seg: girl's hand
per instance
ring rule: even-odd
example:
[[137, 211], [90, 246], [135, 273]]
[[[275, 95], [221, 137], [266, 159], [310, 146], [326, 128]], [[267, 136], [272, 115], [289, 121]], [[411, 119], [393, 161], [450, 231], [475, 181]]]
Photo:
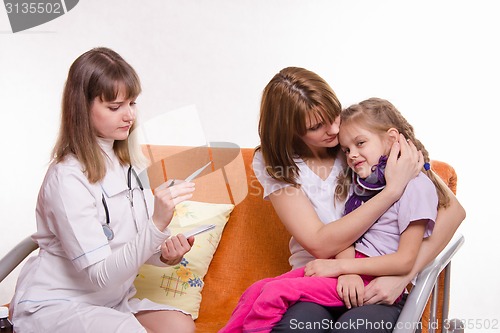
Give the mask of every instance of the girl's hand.
[[338, 295], [342, 298], [347, 308], [362, 306], [364, 302], [364, 284], [362, 279], [359, 275], [353, 274], [348, 274], [346, 275], [341, 275], [338, 277], [337, 290]]
[[187, 239], [183, 234], [178, 234], [167, 239], [161, 246], [161, 253], [160, 260], [168, 265], [175, 265], [179, 263], [182, 259], [185, 254], [189, 251], [194, 243], [194, 236]]
[[191, 198], [195, 188], [194, 183], [188, 182], [183, 182], [169, 187], [167, 181], [156, 188], [154, 192], [154, 212], [152, 218], [154, 223], [159, 230], [163, 231], [170, 223], [174, 213], [175, 206], [180, 203]]
[[399, 142], [394, 143], [391, 149], [388, 159], [385, 174], [387, 184], [386, 189], [392, 190], [395, 196], [399, 198], [402, 194], [408, 182], [417, 176], [424, 164], [424, 159], [422, 153], [416, 149], [415, 145], [411, 141], [407, 141], [404, 136], [400, 133]]
[[341, 259], [316, 259], [307, 263], [305, 267], [305, 276], [331, 277], [336, 277], [342, 274], [340, 265]]
[[365, 288], [364, 300], [364, 304], [383, 304], [392, 305], [405, 289], [408, 283], [409, 283], [409, 279], [405, 276], [382, 276], [376, 278], [369, 283]]

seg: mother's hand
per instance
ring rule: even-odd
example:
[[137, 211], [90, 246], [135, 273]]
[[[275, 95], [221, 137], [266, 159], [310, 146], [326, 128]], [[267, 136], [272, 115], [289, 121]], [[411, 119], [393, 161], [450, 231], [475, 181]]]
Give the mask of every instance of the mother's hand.
[[365, 287], [364, 300], [364, 304], [385, 304], [390, 305], [394, 303], [396, 299], [400, 296], [405, 289], [408, 283], [409, 283], [409, 279], [405, 276], [381, 276], [374, 279]]
[[154, 212], [152, 218], [154, 223], [159, 230], [163, 231], [170, 223], [172, 219], [176, 205], [191, 198], [195, 188], [195, 184], [191, 182], [184, 182], [170, 186], [165, 182], [156, 188], [154, 192]]
[[394, 143], [391, 149], [388, 159], [385, 174], [387, 184], [386, 188], [391, 190], [396, 194], [399, 199], [409, 181], [418, 175], [424, 164], [424, 159], [421, 151], [417, 150], [415, 146], [411, 141], [407, 141], [401, 133], [399, 136], [399, 141]]

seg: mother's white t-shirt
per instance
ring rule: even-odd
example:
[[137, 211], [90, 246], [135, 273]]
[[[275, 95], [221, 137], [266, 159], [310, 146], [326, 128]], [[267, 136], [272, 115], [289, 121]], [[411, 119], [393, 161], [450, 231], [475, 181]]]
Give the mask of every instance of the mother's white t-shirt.
[[[328, 177], [324, 180], [313, 172], [302, 159], [296, 157], [295, 162], [299, 169], [299, 173], [297, 183], [301, 185], [301, 189], [309, 199], [315, 210], [320, 220], [325, 224], [338, 220], [342, 217], [344, 209], [344, 202], [334, 202], [334, 195], [338, 174], [344, 170], [346, 166], [344, 159], [340, 157], [335, 159], [334, 165]], [[266, 168], [261, 151], [256, 151], [253, 161], [253, 169], [264, 190], [264, 199], [268, 200], [268, 196], [272, 193], [278, 190], [293, 185], [273, 179], [266, 171]], [[289, 259], [290, 264], [294, 269], [305, 265], [315, 258], [309, 253], [292, 237], [289, 244], [291, 255]], [[308, 221], [303, 222], [308, 224]]]

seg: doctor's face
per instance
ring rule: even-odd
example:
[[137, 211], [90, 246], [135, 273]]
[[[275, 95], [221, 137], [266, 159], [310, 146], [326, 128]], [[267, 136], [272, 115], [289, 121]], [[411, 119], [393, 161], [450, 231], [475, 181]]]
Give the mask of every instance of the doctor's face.
[[136, 117], [136, 105], [135, 98], [131, 99], [126, 99], [123, 89], [120, 89], [117, 98], [113, 101], [103, 101], [100, 96], [95, 98], [91, 106], [91, 120], [98, 136], [105, 139], [124, 140], [128, 138], [130, 129]]

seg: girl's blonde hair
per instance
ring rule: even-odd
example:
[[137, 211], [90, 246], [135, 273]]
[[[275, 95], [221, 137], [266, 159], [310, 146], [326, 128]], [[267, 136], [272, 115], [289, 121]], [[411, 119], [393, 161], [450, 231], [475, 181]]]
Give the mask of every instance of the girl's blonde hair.
[[[298, 168], [293, 159], [298, 156], [306, 158], [312, 156], [310, 149], [304, 143], [301, 137], [307, 132], [306, 119], [331, 123], [340, 115], [341, 105], [331, 87], [320, 76], [306, 69], [294, 67], [287, 67], [276, 74], [264, 89], [260, 109], [259, 132], [261, 144], [257, 149], [262, 152], [268, 174], [275, 179], [297, 185]], [[337, 151], [338, 147], [329, 149], [333, 156]]]
[[[422, 143], [416, 138], [413, 127], [407, 121], [395, 107], [393, 104], [386, 100], [378, 98], [371, 98], [353, 105], [342, 111], [341, 116], [341, 127], [346, 124], [353, 122], [357, 124], [361, 124], [372, 131], [376, 132], [385, 133], [391, 128], [395, 128], [408, 139], [414, 143], [417, 149], [421, 151], [424, 157], [424, 162], [431, 163], [428, 152]], [[438, 207], [446, 207], [450, 204], [450, 199], [446, 190], [438, 180], [437, 177], [432, 170], [423, 168], [422, 172], [428, 176], [434, 184], [436, 188], [438, 196]], [[335, 191], [336, 199], [343, 200], [346, 198], [351, 181], [352, 169], [348, 172], [342, 173], [338, 176], [338, 184]]]
[[[102, 152], [97, 142], [97, 135], [91, 120], [91, 109], [94, 99], [98, 97], [105, 101], [115, 101], [120, 89], [124, 89], [126, 99], [136, 98], [141, 92], [140, 80], [134, 69], [118, 54], [110, 49], [101, 47], [92, 49], [78, 57], [70, 67], [63, 94], [62, 104], [61, 123], [58, 138], [52, 152], [52, 160], [59, 164], [69, 154], [73, 154], [83, 166], [85, 174], [91, 183], [95, 183], [103, 179], [106, 173], [106, 163]], [[123, 165], [132, 164], [129, 149], [129, 139], [120, 141], [115, 141], [113, 148], [118, 158]], [[136, 127], [135, 121], [130, 129], [131, 133]], [[140, 150], [136, 144], [133, 150]]]

